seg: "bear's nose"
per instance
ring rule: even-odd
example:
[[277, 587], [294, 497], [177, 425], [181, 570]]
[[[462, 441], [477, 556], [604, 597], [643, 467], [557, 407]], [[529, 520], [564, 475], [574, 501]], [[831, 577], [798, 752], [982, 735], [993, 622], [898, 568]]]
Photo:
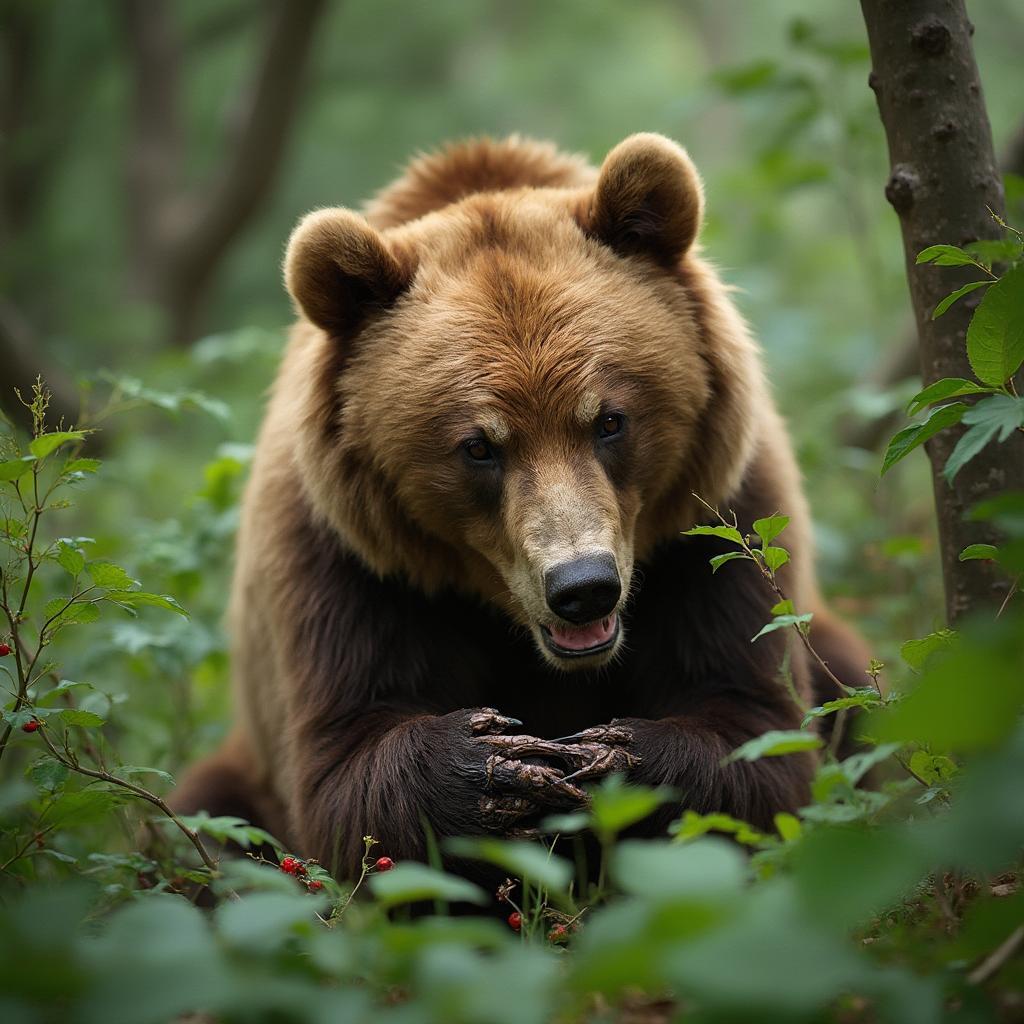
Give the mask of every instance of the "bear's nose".
[[621, 593], [621, 585], [614, 558], [610, 553], [602, 552], [559, 564], [547, 571], [544, 577], [546, 600], [551, 610], [564, 619], [575, 624], [589, 623], [607, 616], [615, 609]]

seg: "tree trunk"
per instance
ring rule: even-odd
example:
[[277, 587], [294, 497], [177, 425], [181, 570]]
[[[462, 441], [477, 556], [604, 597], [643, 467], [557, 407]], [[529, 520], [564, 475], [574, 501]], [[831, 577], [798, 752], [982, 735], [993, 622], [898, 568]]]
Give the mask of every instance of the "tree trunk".
[[[916, 254], [933, 243], [961, 244], [1002, 235], [985, 206], [1002, 216], [1005, 203], [980, 81], [971, 45], [972, 28], [962, 0], [861, 0], [873, 65], [869, 83], [875, 92], [889, 147], [891, 174], [884, 193], [900, 218], [909, 286], [918, 334], [922, 384], [927, 385], [942, 377], [973, 377], [966, 355], [966, 328], [979, 297], [975, 292], [937, 320], [930, 319], [933, 308], [946, 294], [977, 276], [968, 270], [915, 264]], [[960, 471], [952, 487], [945, 482], [941, 471], [963, 428], [943, 430], [926, 445], [932, 468], [948, 619], [952, 623], [971, 610], [1000, 601], [1009, 586], [996, 567], [981, 560], [959, 562], [958, 553], [971, 543], [999, 543], [999, 538], [989, 524], [966, 521], [965, 514], [975, 503], [1011, 488], [1024, 488], [1024, 436], [1018, 432], [1003, 444], [990, 444]]]
[[[901, 338], [898, 346], [889, 350], [880, 365], [867, 375], [865, 385], [875, 390], [888, 390], [919, 373], [918, 339], [916, 330], [909, 329], [907, 335]], [[842, 446], [875, 450], [906, 422], [901, 410], [864, 422], [853, 421], [838, 432]], [[1003, 175], [1011, 174], [1024, 178], [1024, 120], [1021, 120], [1005, 148], [1001, 161]]]

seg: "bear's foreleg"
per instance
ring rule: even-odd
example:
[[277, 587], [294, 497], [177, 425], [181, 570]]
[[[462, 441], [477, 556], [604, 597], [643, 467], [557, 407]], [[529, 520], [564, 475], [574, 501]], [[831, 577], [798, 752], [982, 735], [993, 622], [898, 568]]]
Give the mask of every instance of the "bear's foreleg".
[[775, 813], [782, 811], [792, 812], [807, 803], [814, 766], [814, 757], [803, 752], [751, 761], [725, 762], [729, 754], [743, 743], [772, 728], [792, 728], [792, 722], [784, 715], [776, 725], [765, 721], [763, 708], [757, 718], [744, 714], [742, 708], [725, 704], [699, 712], [656, 719], [627, 718], [614, 720], [608, 725], [593, 727], [566, 739], [577, 742], [600, 743], [615, 739], [636, 760], [627, 773], [630, 781], [648, 785], [672, 787], [681, 799], [666, 805], [644, 823], [643, 831], [649, 834], [660, 832], [685, 809], [705, 813], [722, 812], [771, 832]]
[[[304, 855], [316, 858], [339, 877], [352, 877], [360, 872], [364, 836], [372, 835], [392, 859], [425, 859], [428, 827], [437, 838], [493, 832], [507, 834], [548, 812], [580, 806], [586, 802], [586, 793], [566, 778], [566, 771], [536, 760], [546, 742], [535, 737], [504, 735], [506, 730], [521, 723], [488, 708], [462, 710], [443, 715], [377, 708], [348, 716], [331, 730], [307, 738], [302, 772], [295, 781], [293, 829]], [[561, 758], [572, 768], [577, 764], [569, 757]]]

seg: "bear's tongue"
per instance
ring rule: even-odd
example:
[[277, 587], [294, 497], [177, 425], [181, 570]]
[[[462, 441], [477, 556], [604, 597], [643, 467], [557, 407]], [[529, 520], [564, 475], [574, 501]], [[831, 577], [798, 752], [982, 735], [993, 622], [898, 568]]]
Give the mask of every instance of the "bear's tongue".
[[568, 650], [580, 651], [599, 646], [610, 640], [616, 628], [617, 614], [586, 625], [575, 627], [569, 627], [553, 625], [548, 628], [552, 638], [559, 646]]

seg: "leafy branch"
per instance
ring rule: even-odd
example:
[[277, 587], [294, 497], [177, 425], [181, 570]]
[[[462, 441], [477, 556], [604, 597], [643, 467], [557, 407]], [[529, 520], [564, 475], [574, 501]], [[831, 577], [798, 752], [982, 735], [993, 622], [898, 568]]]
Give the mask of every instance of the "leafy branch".
[[[808, 654], [821, 668], [840, 691], [850, 694], [856, 691], [841, 682], [810, 642], [809, 635], [813, 612], [797, 613], [792, 600], [786, 595], [777, 579], [777, 571], [791, 560], [788, 550], [772, 543], [790, 523], [790, 516], [778, 514], [756, 520], [752, 527], [762, 543], [760, 547], [752, 546], [750, 537], [739, 530], [735, 512], [731, 513], [732, 523], [725, 519], [717, 508], [705, 501], [700, 495], [694, 494], [695, 498], [719, 520], [719, 526], [697, 526], [682, 532], [689, 536], [714, 536], [732, 543], [738, 549], [710, 558], [713, 573], [730, 560], [744, 560], [754, 564], [776, 597], [778, 602], [771, 609], [773, 617], [752, 639], [751, 643], [778, 629], [793, 628]], [[790, 693], [801, 709], [806, 711], [806, 705], [791, 686]]]
[[[987, 275], [987, 279], [968, 283], [940, 300], [932, 314], [932, 320], [941, 316], [962, 297], [982, 287], [988, 289], [971, 318], [966, 335], [967, 356], [976, 380], [949, 376], [936, 381], [915, 395], [907, 409], [911, 417], [946, 399], [982, 396], [973, 405], [958, 401], [936, 406], [925, 420], [902, 429], [891, 440], [883, 459], [881, 475], [941, 430], [962, 422], [969, 426], [950, 453], [942, 473], [950, 485], [959, 471], [994, 439], [1004, 443], [1015, 431], [1024, 432], [1024, 398], [1018, 395], [1014, 379], [1024, 360], [1024, 324], [1021, 320], [1024, 298], [1024, 234], [990, 211], [991, 215], [1010, 236], [1006, 239], [974, 242], [963, 248], [950, 245], [933, 245], [919, 252], [916, 263], [948, 267], [976, 266]], [[1009, 262], [1009, 269], [1000, 277], [992, 269], [997, 261]]]
[[[0, 569], [0, 602], [10, 643], [4, 642], [4, 656], [13, 655], [15, 672], [3, 669], [14, 684], [12, 706], [3, 710], [4, 730], [0, 737], [0, 759], [5, 754], [15, 727], [38, 736], [56, 762], [67, 771], [112, 786], [156, 807], [192, 844], [206, 868], [215, 873], [219, 869], [194, 829], [173, 811], [163, 799], [146, 788], [112, 773], [99, 760], [96, 768], [83, 765], [64, 732], [59, 747], [50, 736], [46, 720], [54, 716], [65, 724], [83, 727], [103, 725], [102, 716], [73, 708], [51, 709], [40, 706], [33, 696], [35, 684], [48, 674], [57, 684], [49, 694], [66, 694], [73, 684], [61, 682], [48, 665], [39, 666], [43, 654], [63, 627], [98, 619], [100, 604], [110, 603], [133, 614], [139, 605], [155, 606], [187, 615], [173, 597], [144, 592], [122, 567], [108, 562], [87, 560], [82, 550], [85, 539], [60, 538], [45, 546], [40, 541], [40, 527], [45, 514], [68, 504], [53, 500], [56, 491], [99, 469], [98, 460], [78, 458], [76, 449], [90, 432], [82, 429], [47, 431], [46, 416], [51, 394], [38, 379], [29, 402], [19, 397], [32, 418], [32, 437], [24, 454], [7, 440], [0, 467], [0, 484], [7, 486], [22, 517], [7, 515], [11, 507], [4, 503], [0, 525], [12, 557]], [[44, 606], [33, 644], [25, 634], [31, 622], [27, 609], [40, 569], [47, 562], [56, 563], [71, 579], [70, 595], [55, 598]], [[51, 461], [65, 447], [71, 453], [52, 477], [48, 472]]]

